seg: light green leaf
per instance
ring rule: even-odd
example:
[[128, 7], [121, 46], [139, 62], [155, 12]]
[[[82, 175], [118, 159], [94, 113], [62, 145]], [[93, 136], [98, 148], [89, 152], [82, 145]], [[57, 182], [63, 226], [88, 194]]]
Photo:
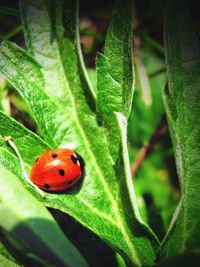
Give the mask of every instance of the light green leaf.
[[[36, 38], [29, 34], [30, 42], [34, 48], [32, 54], [39, 64], [14, 44], [5, 41], [0, 48], [0, 69], [13, 84], [30, 105], [41, 133], [48, 144], [47, 146], [41, 140], [34, 138], [38, 143], [36, 147], [41, 144], [42, 148], [38, 149], [38, 156], [45, 147], [59, 146], [64, 144], [75, 149], [85, 160], [85, 172], [83, 182], [72, 189], [66, 194], [47, 194], [44, 201], [47, 206], [56, 208], [69, 214], [75, 218], [85, 226], [93, 231], [113, 247], [130, 263], [138, 266], [152, 264], [155, 259], [155, 250], [157, 246], [157, 239], [147, 226], [141, 221], [134, 198], [134, 193], [130, 179], [125, 173], [124, 161], [115, 169], [109, 152], [108, 145], [103, 128], [98, 125], [94, 111], [94, 99], [86, 81], [85, 75], [80, 65], [80, 54], [77, 33], [76, 7], [72, 1], [64, 2], [60, 1], [56, 2], [56, 15], [52, 6], [45, 7], [42, 1], [40, 8], [41, 12], [34, 11], [37, 5], [30, 1], [28, 7], [25, 2], [21, 2], [25, 31], [30, 33], [35, 32]], [[4, 123], [0, 132], [2, 139], [6, 135], [11, 135], [16, 143], [20, 150], [20, 145], [19, 132], [26, 151], [20, 151], [28, 172], [36, 158], [27, 156], [33, 143], [25, 138], [31, 132], [27, 132], [12, 120], [13, 127], [10, 134], [7, 134], [8, 130]], [[12, 154], [10, 149], [4, 145], [4, 149], [0, 150], [0, 157], [5, 166], [23, 178], [17, 158]], [[52, 82], [52, 86], [47, 82], [48, 77], [47, 72], [58, 72], [62, 66], [57, 87], [61, 84], [62, 91], [60, 97], [55, 95], [54, 89], [56, 85]], [[48, 35], [46, 41], [51, 37], [52, 30], [55, 34], [53, 42], [47, 42], [47, 46], [41, 44], [39, 36]], [[47, 64], [56, 50], [55, 43], [58, 48], [58, 53], [52, 57], [57, 59], [58, 54], [61, 61], [52, 63], [52, 70], [46, 70], [51, 66]], [[44, 28], [39, 27], [42, 17], [47, 15], [47, 10], [51, 10], [51, 20], [45, 19]], [[41, 60], [41, 55], [45, 55], [45, 59]], [[122, 130], [118, 127], [118, 133]]]
[[118, 0], [112, 15], [106, 38], [104, 53], [98, 55], [97, 60], [97, 110], [99, 119], [105, 128], [109, 144], [109, 148], [114, 162], [118, 159], [120, 148], [120, 134], [118, 130], [118, 124], [114, 112], [121, 112], [127, 119], [129, 116], [132, 102], [133, 88], [133, 60], [132, 47], [133, 43], [132, 32], [132, 15], [133, 11], [132, 0], [125, 1]]
[[[69, 94], [71, 83], [74, 83], [78, 87], [82, 86], [86, 90], [88, 95], [90, 98], [90, 104], [94, 105], [95, 92], [94, 91], [85, 68], [80, 47], [78, 27], [78, 4], [77, 0], [73, 1], [63, 1], [27, 0], [29, 1], [20, 0], [21, 14], [24, 30], [25, 39], [28, 52], [35, 58], [42, 68], [41, 70], [45, 79], [45, 92], [52, 97], [54, 97], [65, 106], [66, 112], [70, 113], [73, 108], [66, 97]], [[75, 76], [80, 78], [78, 80], [74, 81]]]
[[12, 234], [15, 239], [23, 246], [25, 251], [34, 253], [52, 264], [55, 264], [61, 266], [88, 266], [85, 261], [76, 249], [67, 239], [62, 232], [53, 218], [44, 206], [33, 197], [22, 185], [18, 178], [2, 166], [0, 166], [0, 225], [3, 230]]
[[[55, 120], [52, 116], [51, 108], [54, 104], [56, 110], [57, 105], [57, 101], [52, 98], [48, 97], [44, 90], [44, 84], [45, 84], [41, 70], [41, 67], [27, 54], [20, 48], [18, 46], [7, 41], [3, 41], [1, 46], [0, 57], [0, 69], [5, 75], [10, 82], [18, 91], [30, 106], [40, 130], [40, 131], [48, 142], [55, 146], [57, 139], [61, 138], [56, 133], [58, 128], [62, 126], [62, 122], [64, 121], [64, 113], [60, 111], [60, 116]], [[35, 105], [31, 99], [37, 99], [37, 104]], [[38, 110], [42, 110], [43, 112], [38, 113]], [[59, 106], [58, 111], [59, 113]], [[48, 121], [48, 123], [45, 122]]]
[[200, 196], [199, 192], [200, 180], [200, 167], [199, 163], [200, 147], [200, 125], [199, 121], [200, 115], [200, 103], [199, 99], [200, 91], [200, 49], [198, 36], [194, 31], [190, 7], [190, 1], [171, 1], [166, 15], [165, 28], [165, 50], [167, 62], [169, 85], [164, 92], [164, 100], [172, 135], [173, 144], [176, 157], [176, 162], [180, 183], [182, 197], [173, 218], [167, 235], [163, 243], [162, 252], [165, 256], [179, 254], [186, 251], [199, 248], [200, 244], [200, 234], [199, 227], [200, 219], [198, 215], [200, 214]]

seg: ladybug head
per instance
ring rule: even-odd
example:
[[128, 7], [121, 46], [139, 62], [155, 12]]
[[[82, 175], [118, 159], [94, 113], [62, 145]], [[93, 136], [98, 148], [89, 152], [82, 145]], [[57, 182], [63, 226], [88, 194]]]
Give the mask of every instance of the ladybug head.
[[84, 171], [84, 167], [85, 165], [83, 158], [77, 153], [76, 154], [77, 158], [80, 163], [80, 167], [82, 172]]

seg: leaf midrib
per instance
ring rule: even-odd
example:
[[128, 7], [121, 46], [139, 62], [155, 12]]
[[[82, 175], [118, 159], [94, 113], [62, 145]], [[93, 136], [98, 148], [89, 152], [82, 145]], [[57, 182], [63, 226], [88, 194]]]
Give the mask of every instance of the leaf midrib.
[[[95, 167], [96, 172], [98, 173], [99, 179], [110, 201], [115, 212], [114, 212], [116, 220], [117, 221], [119, 226], [121, 226], [120, 229], [126, 241], [128, 247], [132, 255], [133, 254], [134, 254], [133, 259], [136, 263], [137, 261], [138, 266], [140, 266], [140, 262], [136, 254], [135, 249], [128, 234], [127, 234], [125, 225], [122, 223], [120, 211], [117, 206], [114, 198], [112, 193], [109, 189], [106, 182], [105, 181], [104, 176], [101, 169], [100, 169], [95, 157], [91, 150], [92, 149], [86, 149], [88, 150], [88, 154], [92, 160], [93, 163]], [[89, 148], [92, 147], [87, 137], [84, 132], [77, 113], [76, 105], [76, 101], [71, 89], [70, 88], [70, 82], [69, 85], [69, 91], [72, 105], [74, 112], [75, 118], [75, 122], [77, 126], [77, 129], [79, 129], [80, 134], [83, 138], [81, 139], [83, 140], [85, 144], [85, 148]], [[61, 59], [61, 52], [59, 48], [59, 57], [63, 71], [65, 73], [63, 63]], [[67, 79], [65, 74], [64, 74], [65, 79]]]
[[[76, 116], [75, 122], [77, 126], [77, 129], [79, 129], [80, 134], [82, 137], [82, 139], [85, 144], [85, 146], [88, 151], [88, 155], [90, 156], [91, 160], [90, 162], [93, 162], [93, 164], [97, 173], [98, 173], [99, 179], [106, 193], [106, 194], [110, 200], [111, 203], [114, 210], [115, 218], [118, 223], [118, 225], [122, 233], [122, 234], [125, 238], [127, 245], [132, 253], [135, 254], [133, 258], [136, 263], [136, 258], [137, 258], [134, 246], [133, 246], [128, 234], [126, 233], [126, 229], [123, 223], [122, 224], [121, 216], [120, 212], [116, 204], [116, 202], [111, 191], [110, 192], [109, 187], [105, 181], [104, 176], [101, 169], [100, 168], [93, 153], [92, 153], [91, 149], [87, 149], [91, 147], [91, 145], [86, 135], [85, 134], [81, 125], [80, 122], [76, 109], [76, 103], [75, 98], [72, 93], [71, 90], [69, 90], [71, 95], [69, 96], [73, 99], [72, 103], [74, 103], [72, 105], [75, 112], [75, 118]], [[138, 258], [138, 262], [139, 264], [139, 260]]]

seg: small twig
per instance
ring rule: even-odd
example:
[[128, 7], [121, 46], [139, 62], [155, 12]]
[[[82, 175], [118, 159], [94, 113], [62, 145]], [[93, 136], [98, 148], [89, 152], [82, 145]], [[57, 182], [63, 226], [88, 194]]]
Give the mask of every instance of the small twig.
[[22, 171], [27, 182], [40, 194], [43, 199], [45, 197], [45, 193], [38, 187], [34, 184], [32, 182], [29, 178], [29, 177], [26, 172], [24, 164], [20, 154], [15, 144], [12, 140], [12, 137], [10, 136], [5, 136], [5, 141], [8, 142], [8, 143], [12, 148], [15, 152], [17, 156], [19, 159]]
[[166, 116], [162, 116], [160, 121], [156, 129], [156, 130], [151, 137], [148, 143], [141, 148], [136, 158], [132, 164], [131, 165], [131, 173], [133, 177], [135, 176], [141, 166], [143, 162], [148, 156], [150, 153], [152, 149], [160, 140], [160, 139], [165, 133], [167, 129], [167, 125]]

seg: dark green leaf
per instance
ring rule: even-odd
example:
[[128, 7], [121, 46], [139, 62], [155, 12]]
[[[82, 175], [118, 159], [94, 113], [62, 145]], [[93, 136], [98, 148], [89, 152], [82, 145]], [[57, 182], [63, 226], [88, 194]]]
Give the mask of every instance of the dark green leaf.
[[118, 130], [118, 124], [114, 112], [121, 112], [128, 119], [131, 108], [133, 91], [133, 63], [132, 46], [133, 42], [132, 33], [132, 19], [133, 8], [131, 0], [126, 1], [120, 0], [117, 3], [112, 15], [106, 38], [104, 53], [98, 55], [97, 62], [97, 110], [99, 118], [105, 128], [109, 144], [109, 148], [114, 162], [118, 159], [120, 148], [120, 134]]
[[11, 264], [13, 263], [13, 266], [18, 266], [16, 260], [11, 254], [6, 246], [5, 247], [4, 241], [5, 241], [3, 237], [2, 232], [0, 234], [0, 266], [2, 266], [2, 262], [4, 262], [8, 264], [7, 261]]
[[19, 17], [19, 13], [18, 9], [8, 7], [0, 5], [0, 14], [11, 15], [9, 16]]
[[22, 184], [17, 177], [0, 165], [0, 225], [3, 230], [12, 234], [15, 239], [22, 245], [27, 252], [32, 252], [50, 262], [49, 263], [61, 266], [88, 266], [85, 261], [73, 245], [69, 242], [60, 229], [53, 218], [44, 206], [33, 197], [22, 185]]
[[200, 244], [200, 235], [199, 226], [200, 220], [199, 216], [200, 212], [200, 196], [199, 191], [200, 181], [199, 183], [200, 171], [199, 159], [200, 151], [200, 125], [199, 121], [200, 115], [200, 103], [199, 99], [200, 91], [200, 49], [198, 36], [194, 31], [193, 20], [190, 8], [190, 1], [171, 1], [166, 15], [165, 28], [165, 49], [167, 62], [169, 85], [164, 92], [164, 100], [170, 126], [175, 154], [176, 154], [176, 163], [180, 182], [182, 198], [179, 205], [175, 213], [170, 226], [168, 234], [165, 239], [162, 248], [162, 253], [166, 256], [179, 254], [185, 251], [199, 248]]
[[10, 39], [22, 31], [22, 25], [20, 24], [15, 27], [10, 31], [6, 33], [3, 37], [4, 40], [6, 40]]

